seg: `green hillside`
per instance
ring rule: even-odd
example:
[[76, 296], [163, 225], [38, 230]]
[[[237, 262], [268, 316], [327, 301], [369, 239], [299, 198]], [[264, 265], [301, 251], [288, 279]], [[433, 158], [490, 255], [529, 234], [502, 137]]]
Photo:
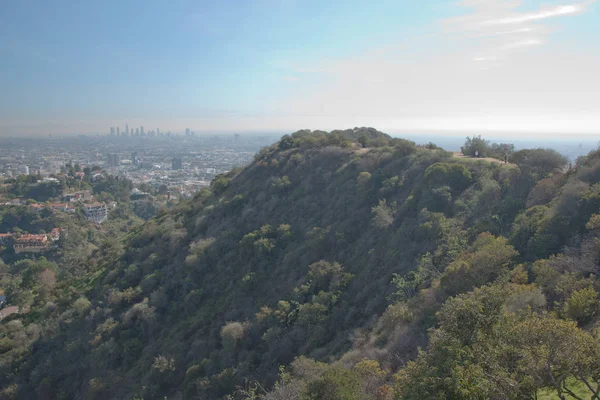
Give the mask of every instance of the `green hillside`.
[[513, 153], [510, 165], [481, 161], [465, 163], [447, 151], [420, 147], [369, 128], [342, 131], [299, 131], [262, 150], [251, 165], [218, 177], [195, 198], [131, 231], [123, 242], [108, 242], [78, 266], [84, 272], [59, 284], [49, 296], [40, 297], [26, 317], [13, 316], [0, 323], [0, 398], [89, 399], [273, 399], [520, 399], [555, 393], [569, 399], [571, 386], [579, 393], [596, 392], [600, 376], [600, 348], [594, 328], [600, 308], [598, 274], [600, 255], [600, 151], [580, 160], [578, 169], [565, 171], [566, 160], [552, 150], [534, 149]]

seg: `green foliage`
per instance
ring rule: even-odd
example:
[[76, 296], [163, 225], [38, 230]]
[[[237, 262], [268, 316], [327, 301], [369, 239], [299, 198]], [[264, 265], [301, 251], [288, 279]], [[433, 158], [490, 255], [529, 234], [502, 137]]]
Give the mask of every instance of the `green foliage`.
[[600, 310], [600, 302], [598, 299], [598, 294], [592, 286], [585, 287], [586, 288], [573, 292], [569, 298], [566, 301], [563, 307], [563, 312], [567, 318], [573, 319], [581, 325], [583, 325], [590, 322], [594, 316], [596, 316]]
[[506, 239], [502, 237], [496, 238], [488, 234], [481, 234], [473, 244], [468, 252], [459, 257], [449, 265], [441, 277], [440, 281], [441, 287], [448, 296], [453, 296], [457, 294], [462, 293], [491, 282], [498, 278], [509, 266], [512, 260], [517, 254], [513, 247], [508, 244]]
[[467, 137], [464, 144], [462, 148], [463, 154], [468, 156], [475, 157], [478, 151], [478, 157], [487, 157], [487, 153], [488, 153], [490, 149], [490, 145], [488, 141], [482, 138], [481, 135], [475, 136], [475, 135], [471, 137]]
[[220, 334], [221, 334], [222, 343], [224, 348], [230, 351], [235, 349], [239, 341], [243, 339], [245, 333], [245, 329], [242, 323], [236, 322], [228, 322], [221, 330]]
[[548, 174], [559, 171], [567, 165], [567, 159], [555, 150], [549, 149], [543, 149], [527, 149], [518, 151], [512, 154], [510, 158], [510, 161], [517, 164], [520, 168], [529, 173], [535, 174], [540, 178], [545, 178]]
[[499, 160], [504, 161], [506, 156], [507, 160], [514, 153], [515, 149], [514, 144], [502, 143], [492, 143], [489, 147], [487, 151], [487, 156], [495, 158]]
[[454, 191], [460, 192], [466, 189], [472, 182], [472, 177], [471, 173], [465, 165], [457, 163], [437, 163], [427, 168], [425, 174], [425, 178], [428, 184], [433, 187], [442, 186], [448, 186]]
[[80, 297], [74, 302], [73, 306], [74, 310], [78, 312], [81, 315], [85, 314], [90, 308], [91, 307], [91, 303], [88, 299], [84, 297]]
[[223, 192], [228, 186], [231, 180], [226, 176], [222, 174], [221, 174], [215, 177], [210, 183], [210, 187], [214, 192], [217, 195]]
[[448, 300], [437, 316], [440, 321], [440, 327], [431, 332], [428, 350], [419, 354], [418, 358], [397, 374], [398, 390], [402, 399], [433, 398], [477, 399], [498, 398], [533, 398], [540, 387], [552, 388], [560, 397], [568, 393], [567, 380], [572, 379], [587, 382], [598, 366], [598, 361], [592, 355], [598, 352], [598, 343], [592, 335], [581, 330], [572, 322], [561, 320], [551, 315], [533, 313], [526, 309], [516, 314], [503, 312], [503, 305], [514, 288], [503, 286], [491, 286]]
[[301, 395], [300, 400], [360, 400], [360, 383], [358, 374], [352, 371], [339, 368], [332, 368], [324, 373], [320, 378], [310, 382]]
[[358, 175], [357, 180], [358, 185], [362, 187], [365, 187], [371, 179], [371, 175], [369, 172], [363, 171], [365, 172], [362, 172]]
[[394, 220], [394, 214], [396, 206], [396, 203], [392, 203], [391, 205], [388, 205], [386, 200], [380, 200], [378, 205], [372, 208], [373, 216], [373, 223], [377, 228], [383, 229], [391, 226]]

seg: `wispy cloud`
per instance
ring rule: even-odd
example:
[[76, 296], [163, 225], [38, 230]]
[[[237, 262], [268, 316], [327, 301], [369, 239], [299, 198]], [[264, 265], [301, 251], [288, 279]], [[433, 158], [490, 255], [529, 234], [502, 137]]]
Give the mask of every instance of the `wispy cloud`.
[[539, 39], [527, 39], [529, 40], [524, 40], [517, 42], [507, 44], [502, 47], [503, 50], [507, 50], [526, 47], [539, 45], [543, 44], [543, 41]]
[[541, 45], [548, 42], [548, 37], [552, 31], [547, 24], [551, 19], [573, 16], [583, 13], [598, 0], [588, 0], [556, 5], [543, 5], [536, 11], [520, 11], [523, 4], [519, 1], [489, 0], [463, 0], [457, 4], [468, 10], [464, 15], [448, 18], [440, 21], [445, 32], [465, 38], [477, 39], [479, 47], [478, 54], [473, 57], [473, 61], [496, 60], [506, 58], [512, 50], [522, 49]]
[[585, 8], [585, 4], [572, 4], [570, 5], [564, 5], [546, 9], [539, 10], [539, 12], [519, 14], [512, 16], [496, 19], [487, 20], [482, 22], [483, 25], [493, 25], [514, 24], [518, 24], [561, 16], [576, 14], [583, 11]]

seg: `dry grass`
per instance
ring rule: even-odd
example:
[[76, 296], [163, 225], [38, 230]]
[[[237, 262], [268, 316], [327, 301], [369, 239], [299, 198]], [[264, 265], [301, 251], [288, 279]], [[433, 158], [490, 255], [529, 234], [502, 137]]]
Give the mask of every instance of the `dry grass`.
[[516, 165], [512, 163], [506, 163], [506, 164], [502, 161], [494, 158], [488, 157], [482, 157], [478, 158], [467, 156], [464, 155], [459, 152], [453, 152], [453, 157], [464, 161], [469, 162], [486, 161], [499, 164], [508, 166], [509, 167], [516, 167]]

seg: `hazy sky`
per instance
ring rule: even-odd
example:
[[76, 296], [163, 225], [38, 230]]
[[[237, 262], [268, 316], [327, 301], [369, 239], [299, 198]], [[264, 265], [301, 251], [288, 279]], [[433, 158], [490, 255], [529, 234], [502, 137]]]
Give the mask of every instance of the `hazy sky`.
[[1, 0], [0, 5], [0, 135], [108, 132], [109, 126], [144, 125], [147, 129], [178, 130], [261, 130], [332, 129], [367, 125], [388, 131], [453, 130], [600, 133], [600, 1], [472, 0], [365, 1], [277, 0], [62, 1]]

